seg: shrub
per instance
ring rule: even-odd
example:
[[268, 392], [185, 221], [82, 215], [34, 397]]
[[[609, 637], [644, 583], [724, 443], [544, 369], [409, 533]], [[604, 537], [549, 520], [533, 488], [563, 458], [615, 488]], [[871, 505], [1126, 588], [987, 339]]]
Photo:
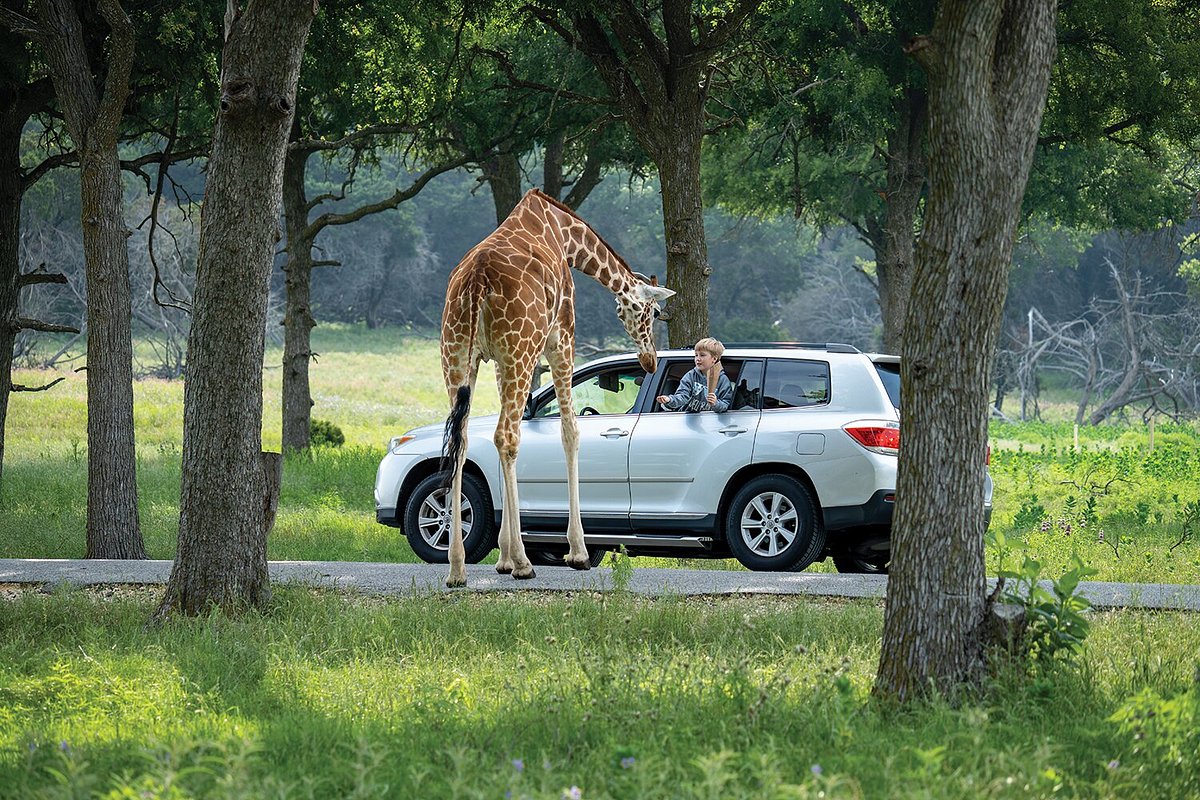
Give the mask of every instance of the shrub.
[[325, 446], [334, 447], [341, 447], [345, 441], [345, 437], [341, 429], [332, 422], [313, 418], [310, 423], [310, 446], [315, 447]]

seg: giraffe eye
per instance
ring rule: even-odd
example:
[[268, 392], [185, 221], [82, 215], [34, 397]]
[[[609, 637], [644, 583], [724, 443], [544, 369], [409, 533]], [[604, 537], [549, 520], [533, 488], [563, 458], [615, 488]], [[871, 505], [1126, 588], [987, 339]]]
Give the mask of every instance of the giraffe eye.
[[660, 310], [656, 308], [653, 312], [654, 319], [659, 319], [660, 314]]

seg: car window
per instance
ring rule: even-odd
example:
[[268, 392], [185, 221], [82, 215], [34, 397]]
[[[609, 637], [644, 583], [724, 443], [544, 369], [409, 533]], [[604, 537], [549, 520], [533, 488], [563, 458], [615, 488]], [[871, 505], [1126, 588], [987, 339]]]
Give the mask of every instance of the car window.
[[773, 409], [805, 407], [829, 403], [830, 395], [830, 374], [828, 362], [770, 359], [767, 363], [765, 385], [763, 395], [763, 409]]
[[897, 363], [880, 363], [876, 362], [874, 366], [893, 405], [896, 409], [900, 409], [900, 365]]
[[[628, 414], [635, 404], [645, 372], [635, 365], [610, 368], [577, 380], [572, 389], [572, 402], [576, 415], [597, 413], [602, 414]], [[549, 399], [534, 411], [535, 418], [560, 416], [559, 402], [552, 392]]]
[[[758, 410], [761, 399], [762, 379], [762, 362], [758, 360], [744, 361], [740, 359], [723, 358], [721, 362], [722, 368], [734, 388], [734, 396], [729, 410]], [[695, 367], [693, 361], [679, 361], [669, 364], [665, 370], [661, 385], [654, 395], [670, 395], [677, 391], [680, 382], [685, 374]], [[656, 402], [653, 411], [663, 411]]]

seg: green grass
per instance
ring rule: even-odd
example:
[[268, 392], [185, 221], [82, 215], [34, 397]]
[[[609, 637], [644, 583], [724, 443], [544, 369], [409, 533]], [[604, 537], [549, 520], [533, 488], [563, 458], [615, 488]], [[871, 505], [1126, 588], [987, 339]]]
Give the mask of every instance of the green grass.
[[[1080, 429], [1077, 450], [1073, 426], [1066, 422], [992, 423], [992, 471], [996, 487], [993, 527], [1045, 565], [1048, 578], [1061, 573], [1076, 554], [1097, 571], [1097, 580], [1200, 584], [1200, 531], [1186, 538], [1187, 504], [1200, 502], [1200, 428], [1195, 424], [1159, 424], [1152, 451], [1145, 425], [1116, 425]], [[375, 470], [387, 439], [414, 426], [443, 420], [446, 408], [436, 340], [390, 330], [369, 331], [357, 326], [332, 325], [315, 328], [312, 345], [320, 357], [311, 367], [315, 417], [338, 424], [346, 436], [346, 446], [287, 459], [279, 515], [268, 544], [271, 559], [411, 562], [417, 559], [398, 531], [375, 524], [372, 494]], [[0, 557], [79, 557], [84, 551], [86, 491], [86, 388], [84, 376], [65, 370], [54, 375], [18, 371], [16, 382], [37, 385], [61, 374], [66, 380], [48, 392], [14, 394], [9, 415], [0, 516]], [[142, 525], [148, 553], [155, 558], [173, 557], [177, 530], [183, 383], [143, 379], [134, 386]], [[264, 447], [279, 448], [280, 352], [268, 352], [264, 372]], [[473, 412], [490, 413], [498, 408], [493, 371], [486, 364], [480, 375]], [[640, 559], [635, 565], [742, 569], [734, 560]], [[988, 570], [997, 570], [1000, 554], [991, 546]], [[828, 562], [810, 567], [814, 571], [833, 570]]]
[[585, 798], [778, 797], [1196, 797], [1198, 784], [1193, 717], [1124, 729], [1111, 717], [1139, 696], [1172, 700], [1195, 713], [1200, 616], [1127, 612], [1099, 614], [1077, 667], [1053, 669], [1032, 679], [1013, 668], [1001, 668], [983, 696], [956, 706], [937, 700], [900, 712], [869, 699], [883, 619], [878, 604], [770, 598], [700, 602], [627, 596], [423, 596], [390, 601], [279, 589], [270, 615], [176, 620], [156, 629], [144, 626], [152, 607], [150, 591], [104, 599], [101, 593], [67, 590], [48, 596], [31, 591], [0, 606], [0, 797], [367, 797], [558, 798], [575, 785]]

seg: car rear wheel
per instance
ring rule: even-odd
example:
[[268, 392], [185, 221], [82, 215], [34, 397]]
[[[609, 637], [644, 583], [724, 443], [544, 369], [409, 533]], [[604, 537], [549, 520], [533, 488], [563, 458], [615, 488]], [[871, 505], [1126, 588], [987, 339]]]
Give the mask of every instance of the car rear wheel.
[[750, 480], [734, 497], [725, 520], [725, 535], [730, 551], [747, 568], [758, 571], [802, 570], [811, 564], [821, 552], [825, 541], [825, 531], [819, 517], [816, 504], [807, 488], [797, 480], [783, 475], [766, 475]]
[[832, 559], [838, 573], [857, 574], [887, 574], [891, 556], [865, 556], [850, 552], [845, 552], [833, 555]]
[[[565, 547], [551, 550], [530, 548], [526, 546], [526, 554], [533, 565], [544, 566], [566, 566], [565, 556], [568, 551]], [[599, 567], [608, 551], [603, 548], [588, 547], [589, 564], [593, 567]]]
[[[446, 473], [438, 472], [422, 480], [408, 498], [403, 519], [403, 530], [414, 552], [427, 563], [448, 563], [451, 503], [448, 489], [442, 488]], [[461, 508], [463, 528], [463, 541], [467, 563], [478, 563], [495, 548], [497, 541], [491, 501], [485, 487], [479, 479], [464, 472], [462, 481]]]

